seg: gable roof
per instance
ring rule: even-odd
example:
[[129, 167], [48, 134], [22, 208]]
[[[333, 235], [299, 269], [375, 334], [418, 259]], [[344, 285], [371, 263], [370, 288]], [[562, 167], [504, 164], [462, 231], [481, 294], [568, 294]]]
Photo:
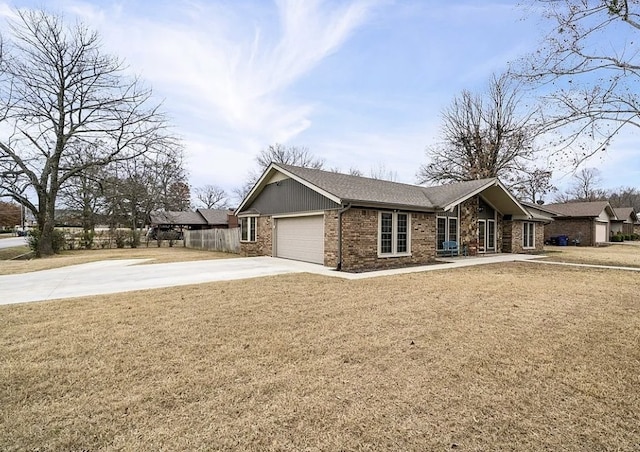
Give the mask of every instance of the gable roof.
[[280, 164], [272, 164], [276, 168], [280, 168], [291, 177], [308, 186], [310, 184], [333, 196], [338, 203], [347, 203], [352, 202], [421, 207], [427, 209], [432, 209], [436, 207], [426, 195], [423, 187], [383, 180], [313, 169]]
[[610, 216], [615, 219], [616, 216], [608, 201], [595, 201], [591, 202], [573, 202], [549, 204], [544, 206], [544, 209], [552, 213], [567, 217], [598, 217], [603, 211], [607, 210]]
[[207, 224], [212, 225], [219, 225], [228, 223], [228, 215], [234, 214], [232, 210], [220, 209], [197, 209], [196, 211], [203, 217]]
[[492, 187], [497, 187], [497, 192], [506, 194], [501, 201], [509, 204], [517, 213], [530, 217], [529, 214], [496, 178], [483, 179], [432, 187], [426, 187], [314, 169], [276, 163], [272, 163], [238, 207], [236, 212], [240, 212], [251, 204], [260, 191], [275, 174], [279, 172], [320, 193], [338, 204], [356, 204], [405, 208], [415, 210], [432, 211], [450, 208], [482, 191]]
[[154, 211], [149, 214], [151, 224], [170, 224], [181, 225], [192, 224], [203, 225], [207, 224], [204, 218], [196, 212], [188, 211]]
[[541, 221], [551, 222], [556, 217], [560, 215], [549, 210], [544, 208], [546, 206], [535, 203], [524, 201], [519, 202], [527, 209], [534, 219], [543, 220]]
[[630, 219], [634, 222], [638, 221], [638, 216], [633, 207], [621, 207], [617, 208], [612, 208], [616, 216], [619, 221], [625, 221]]

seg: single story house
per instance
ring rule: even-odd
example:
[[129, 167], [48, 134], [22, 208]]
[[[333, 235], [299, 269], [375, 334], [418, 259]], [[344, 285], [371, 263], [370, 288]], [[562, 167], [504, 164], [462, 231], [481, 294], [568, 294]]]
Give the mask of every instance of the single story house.
[[241, 254], [248, 256], [266, 255], [311, 262], [346, 271], [359, 271], [430, 263], [445, 250], [446, 242], [454, 241], [469, 254], [537, 252], [542, 251], [545, 219], [529, 212], [496, 177], [433, 187], [425, 187], [276, 163], [271, 163], [236, 210], [241, 226]]
[[553, 215], [553, 222], [547, 225], [545, 229], [545, 241], [550, 241], [551, 237], [563, 235], [568, 236], [569, 242], [584, 246], [594, 246], [598, 244], [608, 242], [611, 232], [612, 222], [617, 220], [617, 216], [608, 201], [596, 201], [592, 202], [574, 202], [560, 203], [537, 206], [539, 210]]
[[616, 220], [612, 220], [611, 225], [611, 234], [614, 235], [619, 233], [625, 235], [629, 235], [634, 234], [634, 227], [638, 220], [638, 216], [633, 207], [623, 207], [621, 208], [615, 208], [613, 209], [617, 218]]
[[165, 230], [177, 229], [181, 231], [185, 229], [193, 230], [219, 228], [231, 228], [239, 226], [237, 218], [232, 210], [222, 209], [196, 209], [196, 211], [154, 211], [149, 214], [149, 223], [150, 227]]

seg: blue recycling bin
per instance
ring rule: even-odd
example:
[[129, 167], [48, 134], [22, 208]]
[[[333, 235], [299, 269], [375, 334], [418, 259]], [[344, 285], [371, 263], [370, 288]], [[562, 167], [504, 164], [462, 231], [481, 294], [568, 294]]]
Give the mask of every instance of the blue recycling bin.
[[564, 235], [559, 235], [557, 238], [558, 242], [558, 246], [568, 246], [569, 240], [568, 236]]

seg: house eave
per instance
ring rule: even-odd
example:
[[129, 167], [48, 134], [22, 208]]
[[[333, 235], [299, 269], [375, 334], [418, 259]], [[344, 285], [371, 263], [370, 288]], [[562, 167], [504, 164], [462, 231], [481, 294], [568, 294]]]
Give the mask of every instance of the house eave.
[[342, 205], [343, 201], [336, 196], [317, 186], [281, 167], [275, 163], [271, 163], [268, 168], [264, 171], [262, 175], [242, 201], [234, 213], [235, 215], [240, 216], [244, 208], [251, 203], [264, 187], [269, 179], [273, 176], [274, 172], [279, 172], [296, 181], [314, 191], [329, 199], [337, 204]]
[[522, 214], [527, 219], [532, 219], [533, 217], [526, 209], [496, 177], [492, 180], [489, 180], [487, 183], [464, 196], [443, 207], [443, 210], [448, 211], [458, 205], [474, 196], [479, 195], [491, 187], [499, 187], [511, 203], [515, 206], [518, 213], [512, 215], [517, 215]]

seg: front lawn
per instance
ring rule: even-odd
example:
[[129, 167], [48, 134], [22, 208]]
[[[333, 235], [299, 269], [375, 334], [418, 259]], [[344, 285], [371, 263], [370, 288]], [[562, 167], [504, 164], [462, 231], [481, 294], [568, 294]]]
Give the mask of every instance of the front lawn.
[[551, 246], [545, 246], [544, 250], [548, 257], [548, 260], [559, 262], [601, 265], [631, 267], [640, 267], [640, 242], [629, 242], [622, 244], [617, 244], [599, 247]]
[[640, 450], [640, 302], [637, 273], [519, 263], [511, 263], [352, 281], [313, 275], [291, 275], [86, 298], [0, 307], [0, 403], [3, 413], [0, 428], [0, 450], [399, 450], [526, 450], [608, 450], [629, 451]]

